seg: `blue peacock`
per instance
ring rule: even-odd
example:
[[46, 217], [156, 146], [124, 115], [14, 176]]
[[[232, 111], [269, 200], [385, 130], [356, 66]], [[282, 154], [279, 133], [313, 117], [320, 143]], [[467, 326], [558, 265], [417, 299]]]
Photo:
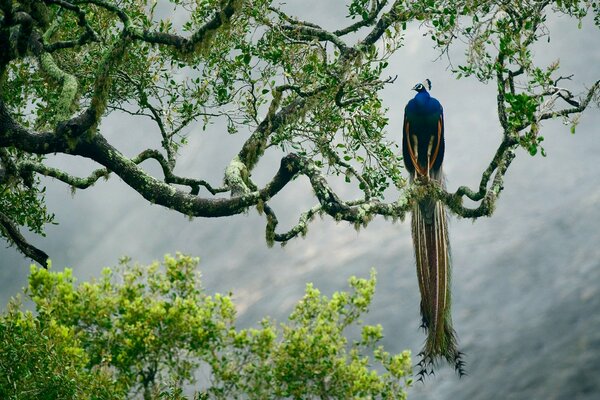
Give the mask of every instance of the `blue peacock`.
[[[420, 369], [419, 373], [421, 381], [425, 375], [433, 373], [433, 368], [438, 359], [445, 359], [454, 366], [460, 377], [465, 374], [462, 353], [458, 351], [456, 336], [452, 326], [450, 285], [451, 277], [451, 262], [445, 205], [440, 201], [433, 199], [422, 199], [412, 209], [412, 233], [421, 301], [422, 327], [427, 331], [427, 338], [421, 353]], [[410, 174], [410, 180], [433, 180], [444, 186], [444, 180], [442, 167], [445, 149], [443, 108], [438, 100], [430, 96], [431, 81], [428, 79], [412, 88], [418, 93], [406, 104], [403, 128], [403, 155], [406, 168]]]

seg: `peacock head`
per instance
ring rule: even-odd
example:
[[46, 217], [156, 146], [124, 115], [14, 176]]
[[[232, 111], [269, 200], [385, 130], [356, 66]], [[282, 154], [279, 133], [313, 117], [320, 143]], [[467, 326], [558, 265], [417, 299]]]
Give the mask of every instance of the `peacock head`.
[[424, 79], [426, 80], [422, 83], [418, 83], [411, 89], [420, 93], [424, 91], [432, 90], [431, 89], [431, 81], [428, 79]]

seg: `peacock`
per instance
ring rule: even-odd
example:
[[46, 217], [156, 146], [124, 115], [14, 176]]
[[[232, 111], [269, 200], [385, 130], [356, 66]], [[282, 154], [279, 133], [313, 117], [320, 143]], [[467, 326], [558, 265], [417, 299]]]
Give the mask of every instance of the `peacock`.
[[[439, 200], [424, 198], [414, 205], [411, 224], [421, 301], [420, 305], [423, 327], [428, 335], [420, 355], [422, 360], [418, 363], [420, 380], [427, 374], [432, 374], [434, 367], [439, 359], [445, 359], [454, 366], [460, 377], [465, 374], [462, 353], [458, 351], [456, 335], [452, 326], [451, 311], [451, 261], [446, 212], [443, 203]], [[422, 83], [417, 84], [412, 88], [418, 93], [406, 104], [403, 127], [403, 155], [405, 166], [410, 175], [411, 182], [417, 180], [433, 180], [444, 186], [444, 179], [442, 166], [445, 152], [443, 107], [438, 100], [430, 96], [431, 81], [427, 79]]]

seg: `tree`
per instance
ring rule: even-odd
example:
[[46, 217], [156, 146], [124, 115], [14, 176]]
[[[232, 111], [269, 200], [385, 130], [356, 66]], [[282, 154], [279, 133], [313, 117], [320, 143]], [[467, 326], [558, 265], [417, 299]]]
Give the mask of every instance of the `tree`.
[[[198, 260], [180, 254], [175, 257], [165, 256], [164, 262], [141, 266], [124, 259], [117, 269], [105, 269], [100, 279], [77, 284], [70, 270], [58, 272], [32, 267], [26, 296], [36, 305], [36, 315], [21, 311], [17, 301], [13, 301], [7, 313], [0, 315], [0, 397], [8, 399], [36, 399], [43, 395], [45, 399], [118, 399], [141, 393], [144, 398], [183, 399], [183, 385], [194, 383], [194, 374], [201, 367], [209, 371], [210, 381], [207, 387], [195, 390], [198, 398], [232, 399], [301, 398], [362, 398], [405, 399], [404, 389], [410, 382], [411, 363], [408, 352], [392, 356], [378, 344], [384, 335], [381, 326], [361, 325], [359, 319], [369, 308], [376, 284], [374, 271], [369, 279], [349, 278], [350, 292], [336, 292], [329, 299], [308, 284], [305, 296], [296, 306], [287, 323], [279, 325], [270, 320], [264, 319], [258, 328], [236, 330], [235, 325], [235, 308], [230, 296], [218, 294], [211, 296], [205, 293], [196, 270]], [[360, 339], [349, 341], [346, 337], [347, 331], [360, 327]]]
[[[44, 189], [39, 176], [53, 177], [76, 189], [85, 189], [114, 173], [147, 200], [192, 217], [224, 217], [255, 208], [266, 215], [266, 242], [285, 242], [306, 232], [310, 220], [319, 213], [362, 226], [378, 215], [402, 219], [413, 203], [427, 195], [442, 200], [455, 215], [472, 218], [492, 215], [506, 173], [518, 147], [543, 155], [542, 121], [562, 117], [575, 128], [578, 116], [598, 97], [600, 82], [595, 82], [579, 97], [561, 84], [568, 84], [568, 76], [558, 76], [558, 63], [538, 67], [530, 50], [535, 42], [549, 34], [544, 22], [550, 12], [565, 14], [581, 21], [592, 10], [597, 26], [600, 22], [598, 3], [585, 1], [419, 1], [351, 0], [347, 6], [349, 25], [333, 31], [293, 17], [268, 0], [209, 0], [201, 2], [172, 1], [189, 15], [182, 27], [156, 17], [156, 2], [91, 0], [1, 0], [0, 5], [0, 222], [3, 238], [44, 266], [48, 255], [25, 240], [20, 232], [21, 226], [41, 235], [45, 224], [53, 221], [53, 214], [44, 207]], [[437, 49], [446, 54], [458, 38], [469, 43], [465, 58], [453, 71], [458, 78], [469, 76], [497, 85], [497, 114], [503, 137], [476, 190], [462, 186], [453, 194], [431, 182], [407, 183], [395, 144], [386, 138], [387, 115], [378, 92], [395, 78], [384, 77], [387, 61], [402, 43], [403, 33], [412, 24], [423, 24]], [[240, 132], [248, 136], [235, 158], [226, 166], [222, 186], [177, 174], [178, 151], [186, 142], [190, 127], [209, 129], [214, 121], [226, 120], [229, 133]], [[124, 113], [153, 121], [160, 146], [148, 148], [130, 159], [103, 136], [101, 123], [107, 114]], [[276, 232], [278, 221], [269, 201], [297, 176], [307, 177], [319, 202], [300, 216], [298, 223], [285, 233]], [[56, 153], [85, 157], [101, 166], [88, 177], [77, 177], [48, 165], [44, 156]], [[281, 152], [281, 164], [270, 182], [260, 188], [252, 180], [252, 171], [266, 152]], [[341, 176], [360, 190], [362, 197], [351, 200], [341, 198], [328, 183], [333, 176]], [[161, 165], [163, 176], [150, 176], [141, 165], [151, 160]], [[391, 186], [397, 199], [384, 203], [384, 191]], [[461, 203], [465, 196], [479, 204], [469, 208]]]

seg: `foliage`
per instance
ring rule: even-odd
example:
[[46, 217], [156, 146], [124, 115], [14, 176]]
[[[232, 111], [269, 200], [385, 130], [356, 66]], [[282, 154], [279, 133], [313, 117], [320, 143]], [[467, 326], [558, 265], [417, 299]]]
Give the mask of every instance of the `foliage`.
[[[54, 215], [48, 212], [44, 201], [45, 187], [40, 185], [40, 179], [32, 174], [25, 174], [14, 179], [7, 179], [0, 187], [0, 209], [19, 225], [26, 226], [29, 230], [38, 234], [44, 235], [44, 225], [54, 221]], [[14, 149], [0, 149], [0, 159], [3, 159], [9, 170], [14, 166], [14, 159], [17, 163], [29, 160], [36, 160], [40, 157], [32, 157]]]
[[[22, 226], [39, 233], [53, 217], [44, 207], [43, 188], [35, 176], [51, 176], [75, 188], [85, 189], [113, 172], [147, 200], [192, 217], [218, 217], [239, 214], [254, 206], [266, 215], [266, 242], [284, 242], [304, 233], [314, 215], [325, 214], [361, 227], [377, 215], [401, 219], [421, 196], [439, 197], [456, 215], [473, 218], [491, 215], [507, 169], [519, 145], [533, 155], [543, 153], [542, 121], [562, 117], [574, 128], [581, 112], [598, 98], [600, 82], [593, 83], [581, 97], [568, 84], [568, 76], [558, 76], [558, 62], [545, 66], [536, 63], [531, 47], [550, 34], [546, 22], [550, 14], [566, 15], [580, 22], [590, 12], [598, 25], [600, 8], [596, 2], [573, 0], [507, 2], [503, 1], [429, 0], [410, 1], [354, 0], [346, 2], [348, 25], [330, 31], [310, 21], [302, 21], [286, 11], [286, 5], [266, 0], [147, 1], [133, 0], [0, 0], [0, 190], [0, 233], [27, 255], [44, 265], [47, 256], [26, 243], [17, 230]], [[503, 139], [482, 178], [477, 193], [464, 186], [452, 194], [428, 184], [424, 189], [407, 183], [397, 145], [387, 137], [388, 112], [380, 97], [381, 90], [396, 78], [385, 76], [389, 58], [403, 45], [407, 29], [424, 29], [433, 46], [447, 54], [458, 39], [468, 44], [466, 53], [454, 69], [457, 78], [474, 76], [484, 83], [496, 81], [499, 119]], [[190, 135], [221, 126], [228, 134], [243, 133], [244, 143], [226, 167], [220, 188], [197, 176], [179, 176], [175, 172], [179, 156]], [[299, 174], [308, 178], [318, 201], [288, 232], [277, 233], [277, 216], [267, 202]], [[108, 115], [150, 121], [156, 126], [136, 157], [128, 157], [104, 136], [102, 122]], [[85, 157], [100, 167], [87, 177], [78, 177], [51, 166], [47, 157], [54, 153]], [[252, 171], [267, 151], [283, 158], [271, 181], [261, 188], [253, 181]], [[342, 199], [329, 182], [341, 178], [353, 186], [360, 198]], [[160, 165], [164, 175], [153, 178], [139, 165], [151, 159]], [[481, 203], [472, 209], [461, 205], [464, 196]], [[382, 203], [390, 193], [399, 200]], [[161, 18], [174, 12], [177, 18]], [[216, 196], [227, 191], [229, 198]]]
[[73, 328], [57, 324], [55, 320], [35, 317], [31, 312], [20, 311], [18, 303], [14, 302], [9, 305], [8, 311], [0, 317], [0, 398], [5, 399], [33, 400], [42, 399], [116, 399], [123, 398], [124, 393], [120, 393], [113, 383], [110, 372], [102, 367], [88, 368], [88, 356], [75, 336]]
[[[596, 2], [576, 1], [528, 1], [499, 4], [487, 2], [454, 1], [452, 7], [445, 8], [432, 21], [431, 37], [444, 52], [456, 38], [462, 38], [468, 45], [464, 62], [457, 66], [453, 71], [458, 78], [474, 76], [483, 83], [497, 80], [500, 104], [499, 115], [502, 126], [519, 144], [533, 156], [539, 152], [546, 155], [541, 143], [545, 138], [539, 134], [541, 120], [563, 116], [566, 124], [571, 124], [573, 133], [579, 117], [580, 102], [568, 87], [560, 86], [573, 76], [558, 76], [560, 64], [558, 58], [547, 66], [537, 64], [531, 47], [541, 39], [551, 40], [551, 35], [546, 23], [550, 15], [545, 11], [548, 7], [555, 13], [569, 16], [578, 20], [580, 28], [585, 16], [591, 11], [595, 24], [600, 27], [600, 10]], [[553, 113], [557, 100], [562, 100], [574, 108]], [[588, 93], [592, 96], [598, 96], [597, 88]]]
[[383, 336], [381, 326], [363, 325], [360, 339], [348, 341], [346, 332], [361, 325], [359, 319], [367, 310], [375, 290], [374, 271], [369, 279], [350, 278], [350, 292], [336, 292], [328, 299], [310, 284], [286, 323], [278, 324], [268, 319], [263, 320], [257, 328], [235, 329], [235, 307], [229, 295], [207, 295], [201, 286], [196, 259], [179, 254], [147, 266], [132, 263], [125, 258], [115, 270], [105, 268], [100, 278], [78, 284], [69, 269], [59, 272], [32, 267], [26, 295], [35, 304], [36, 314], [22, 310], [15, 300], [0, 318], [0, 397], [10, 399], [48, 398], [67, 399], [110, 399], [142, 394], [146, 398], [183, 398], [183, 387], [194, 383], [198, 369], [210, 371], [210, 384], [206, 387], [197, 386], [196, 397], [222, 399], [245, 398], [366, 398], [405, 399], [404, 388], [410, 384], [411, 367], [409, 353], [391, 355], [378, 345]]

